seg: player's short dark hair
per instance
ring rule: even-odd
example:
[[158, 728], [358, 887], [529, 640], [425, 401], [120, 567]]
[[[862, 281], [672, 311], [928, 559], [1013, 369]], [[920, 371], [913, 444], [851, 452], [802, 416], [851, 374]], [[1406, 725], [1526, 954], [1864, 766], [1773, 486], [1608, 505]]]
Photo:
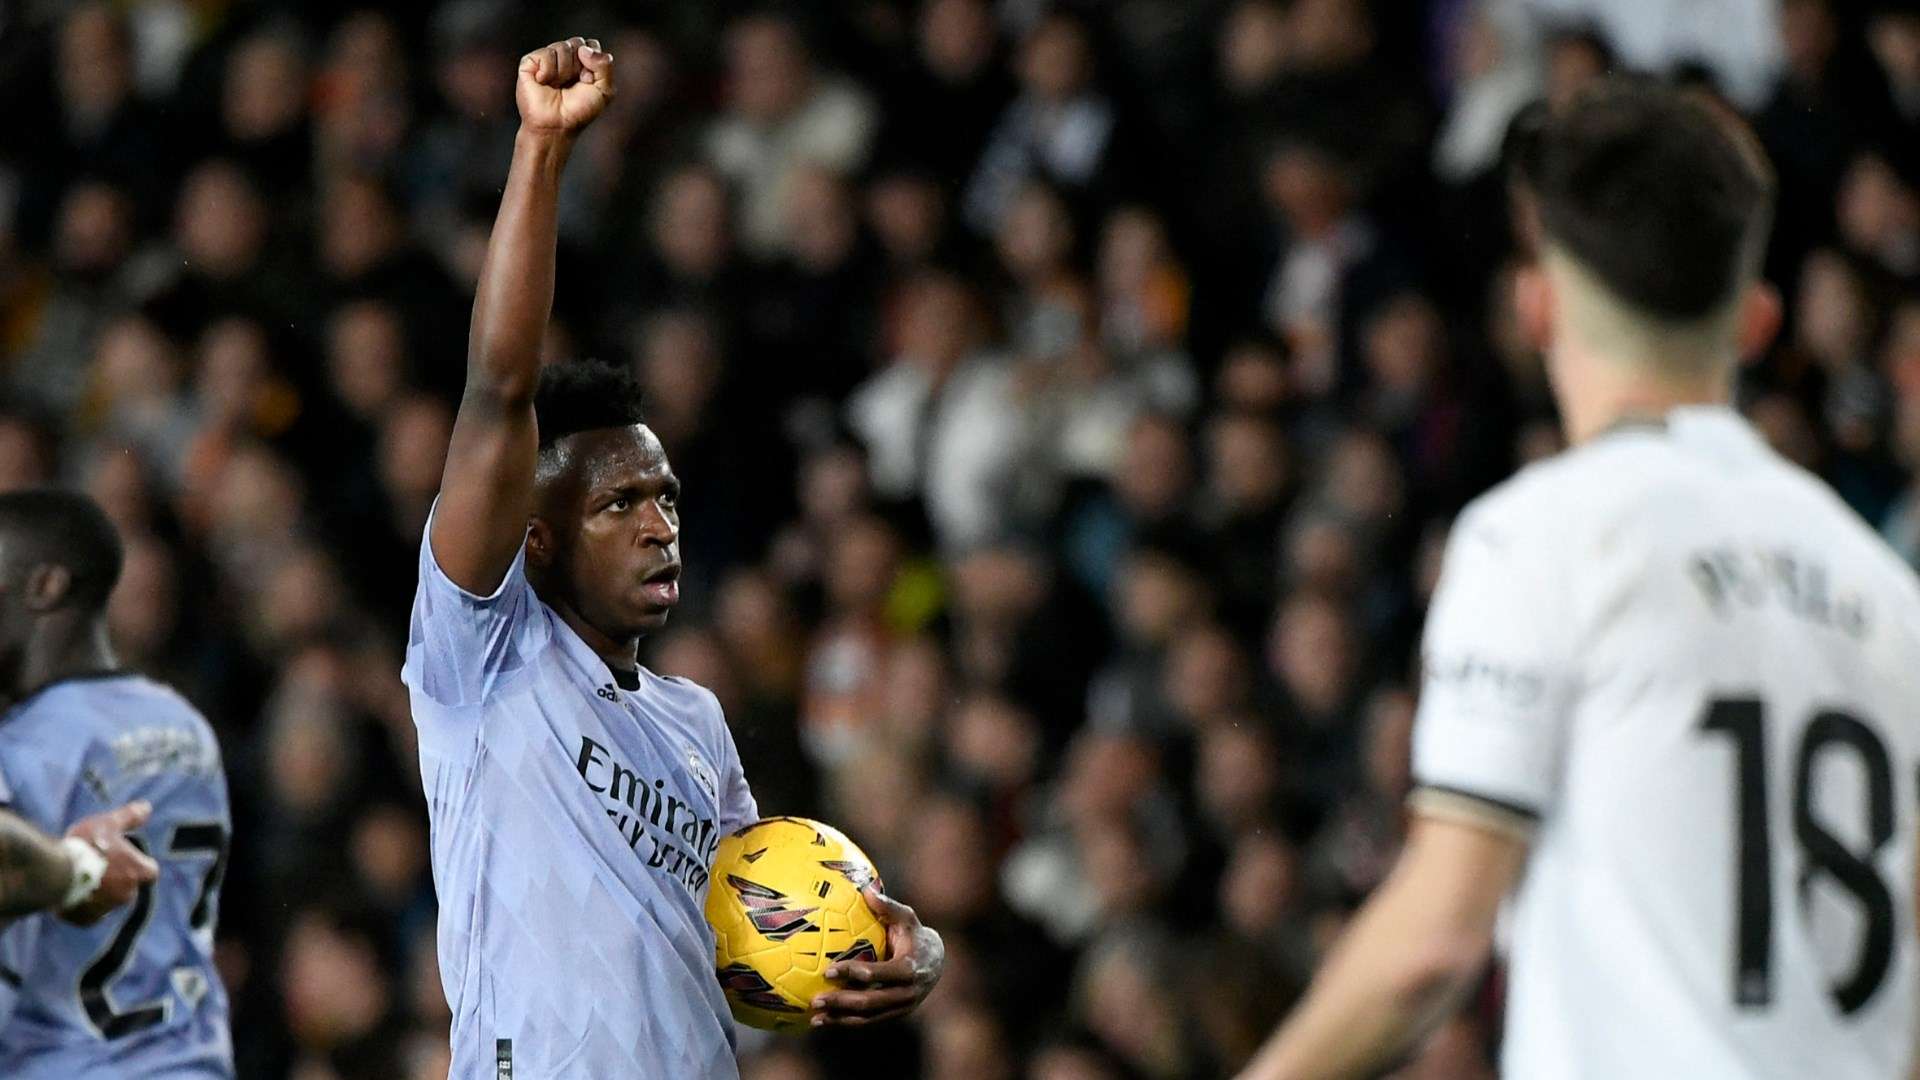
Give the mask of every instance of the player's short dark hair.
[[1519, 148], [1519, 180], [1536, 198], [1540, 224], [1549, 243], [1568, 254], [1622, 300], [1657, 317], [1687, 322], [1710, 314], [1731, 298], [1739, 282], [1758, 267], [1771, 219], [1775, 182], [1762, 150], [1745, 126], [1701, 96], [1641, 79], [1613, 78], [1598, 83], [1545, 123], [1535, 145]]
[[95, 501], [83, 494], [64, 490], [36, 489], [0, 495], [0, 534], [10, 551], [10, 570], [23, 570], [39, 564], [56, 564], [67, 568], [71, 578], [67, 602], [89, 612], [101, 611], [120, 577], [124, 560], [123, 545], [115, 527]]
[[579, 432], [611, 428], [623, 428], [644, 422], [641, 387], [629, 369], [596, 360], [578, 360], [548, 365], [540, 374], [534, 402], [540, 450], [547, 450], [559, 439]]

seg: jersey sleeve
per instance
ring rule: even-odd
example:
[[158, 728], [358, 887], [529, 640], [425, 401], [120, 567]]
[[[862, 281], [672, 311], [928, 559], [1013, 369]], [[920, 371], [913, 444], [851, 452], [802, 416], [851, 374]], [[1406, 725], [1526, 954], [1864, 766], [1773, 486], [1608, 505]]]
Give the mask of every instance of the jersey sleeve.
[[551, 643], [552, 631], [544, 609], [526, 578], [524, 541], [499, 586], [486, 596], [470, 593], [449, 579], [437, 562], [431, 547], [432, 516], [421, 538], [418, 584], [411, 616], [408, 647], [403, 676], [407, 684], [442, 706], [461, 707], [480, 703]]
[[1558, 548], [1525, 536], [1492, 515], [1468, 510], [1453, 533], [1429, 615], [1422, 652], [1422, 686], [1413, 739], [1414, 810], [1430, 816], [1469, 817], [1476, 822], [1525, 835], [1551, 803], [1559, 781], [1574, 676], [1571, 663], [1569, 591], [1555, 565]]

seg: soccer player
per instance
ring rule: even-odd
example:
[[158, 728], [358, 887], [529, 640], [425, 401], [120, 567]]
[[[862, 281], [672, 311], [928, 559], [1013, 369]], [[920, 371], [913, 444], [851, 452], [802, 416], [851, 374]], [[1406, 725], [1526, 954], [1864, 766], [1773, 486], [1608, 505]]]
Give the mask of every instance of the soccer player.
[[[117, 668], [106, 630], [105, 607], [123, 564], [120, 542], [104, 512], [82, 495], [51, 490], [0, 495], [0, 695], [13, 703], [0, 720], [0, 769], [12, 811], [50, 833], [74, 824], [89, 843], [110, 842], [115, 828], [157, 863], [124, 912], [82, 928], [43, 914], [17, 920], [0, 932], [0, 1075], [13, 1080], [103, 1080], [130, 1076], [216, 1078], [233, 1076], [226, 996], [213, 964], [213, 935], [231, 825], [221, 756], [211, 728], [193, 707], [167, 687]], [[87, 815], [125, 803], [126, 808], [90, 822]]]
[[[405, 667], [431, 818], [432, 862], [440, 904], [438, 952], [452, 1015], [452, 1076], [735, 1078], [732, 1022], [714, 970], [714, 942], [702, 908], [718, 839], [759, 817], [733, 742], [714, 695], [685, 680], [656, 676], [637, 665], [639, 638], [663, 625], [679, 597], [679, 486], [658, 439], [640, 420], [632, 379], [610, 367], [567, 363], [541, 372], [540, 348], [554, 293], [557, 199], [562, 171], [576, 137], [613, 96], [613, 59], [596, 42], [573, 37], [522, 57], [515, 94], [522, 125], [474, 302], [466, 382], [438, 498], [424, 536]], [[814, 1023], [860, 1024], [904, 1013], [929, 992], [942, 967], [943, 944], [905, 907], [874, 894], [868, 900], [889, 924], [891, 960], [837, 965], [850, 985], [817, 1000]]]
[[1776, 455], [1728, 404], [1736, 360], [1761, 350], [1779, 322], [1778, 300], [1757, 278], [1771, 211], [1773, 179], [1750, 134], [1705, 99], [1643, 83], [1605, 83], [1547, 122], [1518, 179], [1541, 238], [1540, 262], [1515, 285], [1522, 322], [1543, 348], [1571, 450], [1514, 476], [1459, 517], [1426, 629], [1409, 835], [1401, 859], [1330, 956], [1301, 1006], [1243, 1075], [1243, 1080], [1370, 1075], [1414, 1049], [1480, 979], [1502, 901], [1511, 895], [1503, 1072], [1511, 1077], [1902, 1077], [1915, 1046], [1916, 765], [1920, 765], [1920, 584], [1824, 484]]

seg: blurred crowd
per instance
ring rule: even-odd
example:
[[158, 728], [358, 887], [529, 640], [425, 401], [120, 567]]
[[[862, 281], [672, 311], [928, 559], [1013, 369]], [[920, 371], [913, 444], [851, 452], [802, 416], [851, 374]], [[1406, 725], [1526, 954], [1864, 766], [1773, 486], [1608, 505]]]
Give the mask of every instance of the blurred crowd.
[[[426, 825], [399, 662], [418, 546], [462, 379], [467, 308], [512, 145], [517, 56], [569, 33], [598, 36], [617, 59], [619, 99], [579, 143], [565, 181], [551, 361], [586, 355], [633, 365], [684, 491], [685, 605], [644, 659], [713, 688], [725, 706], [763, 811], [813, 815], [845, 827], [950, 948], [946, 982], [912, 1023], [820, 1041], [742, 1041], [748, 1080], [926, 1076], [938, 1080], [1164, 1080], [1225, 1075], [1248, 1057], [1397, 850], [1419, 629], [1451, 518], [1474, 494], [1561, 445], [1539, 357], [1516, 331], [1506, 287], [1516, 258], [1499, 158], [1511, 118], [1532, 101], [1561, 102], [1610, 70], [1646, 70], [1716, 93], [1753, 120], [1784, 193], [1766, 271], [1788, 302], [1787, 332], [1742, 372], [1739, 402], [1779, 451], [1823, 475], [1911, 561], [1920, 545], [1920, 18], [1909, 7], [1828, 0], [881, 0], [772, 5], [686, 0], [569, 5], [470, 0], [360, 6], [304, 0], [23, 0], [0, 8], [0, 488], [67, 483], [100, 499], [129, 543], [111, 625], [125, 660], [181, 687], [215, 722], [231, 771], [237, 829], [219, 936], [244, 1078], [441, 1078], [447, 1015], [436, 971]], [[1488, 1077], [1498, 979], [1404, 1073], [1425, 1078]]]

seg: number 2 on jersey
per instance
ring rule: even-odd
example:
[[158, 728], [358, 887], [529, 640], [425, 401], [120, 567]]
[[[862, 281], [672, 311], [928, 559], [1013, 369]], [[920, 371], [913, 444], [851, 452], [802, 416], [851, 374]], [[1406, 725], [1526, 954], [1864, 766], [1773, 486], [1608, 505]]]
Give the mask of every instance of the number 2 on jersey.
[[[1855, 1013], [1873, 997], [1888, 973], [1892, 957], [1894, 910], [1891, 891], [1874, 866], [1874, 858], [1894, 834], [1892, 774], [1887, 748], [1871, 727], [1850, 714], [1830, 709], [1814, 715], [1800, 738], [1793, 775], [1792, 816], [1795, 839], [1805, 859], [1797, 880], [1803, 903], [1816, 876], [1824, 875], [1858, 903], [1866, 926], [1850, 975], [1830, 986], [1830, 994], [1844, 1016]], [[1715, 699], [1699, 724], [1702, 732], [1729, 737], [1736, 751], [1735, 809], [1737, 822], [1736, 955], [1733, 998], [1739, 1008], [1764, 1008], [1772, 1002], [1773, 894], [1764, 705], [1756, 699]], [[1821, 754], [1846, 748], [1858, 756], [1865, 776], [1866, 851], [1853, 851], [1813, 815], [1811, 786], [1814, 767]]]
[[[161, 1022], [166, 1016], [165, 1000], [146, 1003], [121, 1011], [112, 1004], [108, 984], [120, 975], [134, 955], [136, 943], [152, 916], [154, 883], [141, 885], [126, 918], [106, 948], [81, 973], [78, 984], [78, 996], [86, 1016], [103, 1038], [114, 1039], [140, 1031]], [[172, 830], [166, 853], [175, 856], [208, 856], [212, 857], [189, 917], [190, 928], [198, 932], [209, 925], [212, 914], [212, 898], [223, 877], [228, 855], [228, 838], [225, 830], [219, 822], [180, 823]], [[129, 835], [128, 840], [143, 851], [149, 850], [144, 841]]]

